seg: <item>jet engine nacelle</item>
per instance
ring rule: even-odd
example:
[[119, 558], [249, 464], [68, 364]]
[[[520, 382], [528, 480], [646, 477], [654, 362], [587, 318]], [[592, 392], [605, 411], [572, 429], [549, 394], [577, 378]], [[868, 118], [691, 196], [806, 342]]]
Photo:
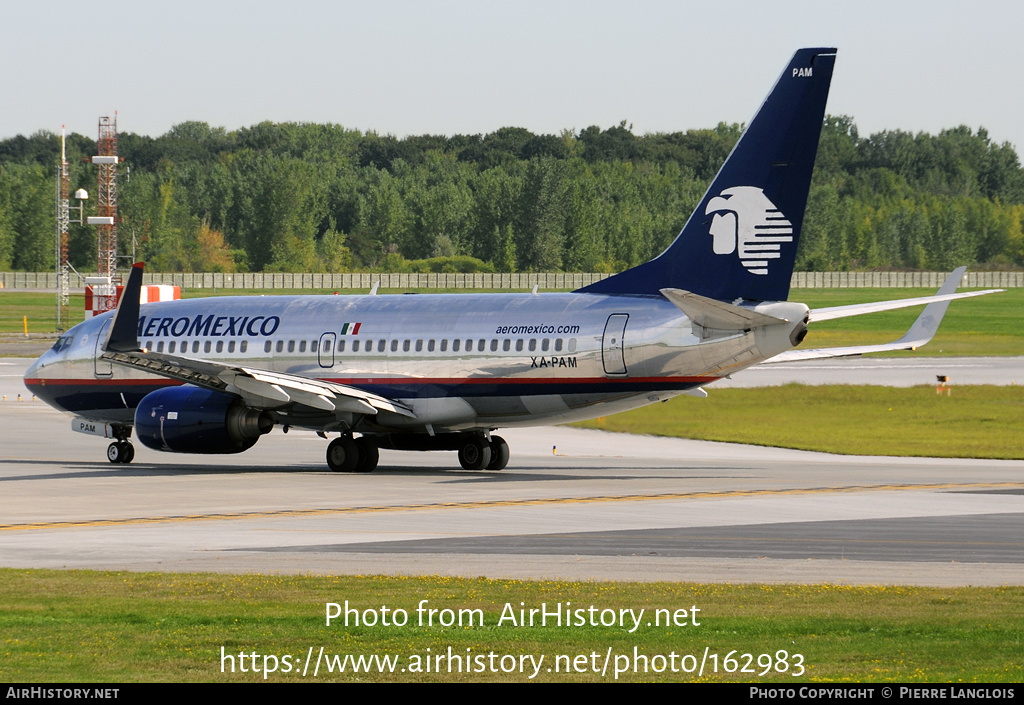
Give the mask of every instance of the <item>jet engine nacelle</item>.
[[216, 453], [239, 453], [252, 447], [261, 435], [269, 432], [275, 423], [267, 412], [250, 408], [238, 397], [186, 385], [178, 387], [169, 387], [150, 393], [142, 399], [135, 412], [135, 431], [140, 441], [151, 449], [170, 452], [211, 454]]

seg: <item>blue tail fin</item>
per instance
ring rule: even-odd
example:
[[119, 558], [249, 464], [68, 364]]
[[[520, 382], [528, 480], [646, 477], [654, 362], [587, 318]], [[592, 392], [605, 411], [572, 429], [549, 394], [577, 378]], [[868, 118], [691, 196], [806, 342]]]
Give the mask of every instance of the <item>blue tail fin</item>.
[[836, 49], [821, 48], [798, 50], [674, 242], [658, 258], [578, 290], [586, 293], [656, 295], [664, 288], [678, 288], [719, 300], [785, 300], [788, 296], [791, 277], [835, 59]]

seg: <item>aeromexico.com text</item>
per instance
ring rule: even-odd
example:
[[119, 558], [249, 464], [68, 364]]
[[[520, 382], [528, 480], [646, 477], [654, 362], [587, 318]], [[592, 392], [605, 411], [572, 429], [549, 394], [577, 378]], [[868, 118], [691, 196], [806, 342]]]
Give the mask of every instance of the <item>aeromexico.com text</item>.
[[548, 325], [525, 325], [523, 326], [500, 326], [496, 328], [495, 335], [502, 335], [561, 334], [574, 335], [579, 333], [580, 329], [580, 325], [564, 325], [560, 326]]

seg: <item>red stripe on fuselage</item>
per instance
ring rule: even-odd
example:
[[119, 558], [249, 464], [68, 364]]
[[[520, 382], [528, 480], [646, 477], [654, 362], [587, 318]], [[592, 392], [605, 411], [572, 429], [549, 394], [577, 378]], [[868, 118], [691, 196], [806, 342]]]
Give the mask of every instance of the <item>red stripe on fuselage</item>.
[[[437, 385], [476, 384], [555, 384], [576, 383], [580, 384], [631, 383], [641, 384], [662, 383], [683, 383], [708, 384], [722, 378], [710, 376], [693, 376], [691, 377], [670, 377], [576, 378], [528, 377], [496, 378], [483, 377], [469, 378], [417, 378], [395, 377], [360, 378], [310, 378], [322, 381], [353, 386], [363, 385], [414, 384]], [[161, 381], [168, 385], [182, 385], [187, 383], [181, 381], [156, 377], [147, 379], [82, 378], [58, 379], [26, 378], [23, 382], [27, 385], [45, 386], [50, 385], [86, 385], [149, 386]]]
[[411, 384], [440, 385], [473, 384], [587, 384], [628, 383], [642, 384], [659, 383], [682, 383], [709, 384], [722, 378], [707, 376], [693, 376], [691, 377], [596, 377], [584, 378], [562, 377], [510, 377], [436, 378], [381, 377], [373, 378], [317, 378], [323, 381], [352, 386], [366, 385]]

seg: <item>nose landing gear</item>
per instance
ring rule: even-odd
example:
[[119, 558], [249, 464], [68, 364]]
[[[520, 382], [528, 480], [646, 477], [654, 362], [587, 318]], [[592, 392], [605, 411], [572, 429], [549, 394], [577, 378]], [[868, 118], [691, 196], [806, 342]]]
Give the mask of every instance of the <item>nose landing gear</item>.
[[134, 459], [135, 453], [133, 444], [126, 440], [111, 443], [107, 449], [107, 458], [109, 462], [116, 464], [128, 464]]
[[107, 449], [107, 458], [109, 462], [116, 464], [126, 464], [131, 463], [135, 455], [135, 450], [133, 444], [128, 440], [131, 436], [132, 430], [132, 426], [113, 426], [114, 436], [117, 440], [109, 445]]

